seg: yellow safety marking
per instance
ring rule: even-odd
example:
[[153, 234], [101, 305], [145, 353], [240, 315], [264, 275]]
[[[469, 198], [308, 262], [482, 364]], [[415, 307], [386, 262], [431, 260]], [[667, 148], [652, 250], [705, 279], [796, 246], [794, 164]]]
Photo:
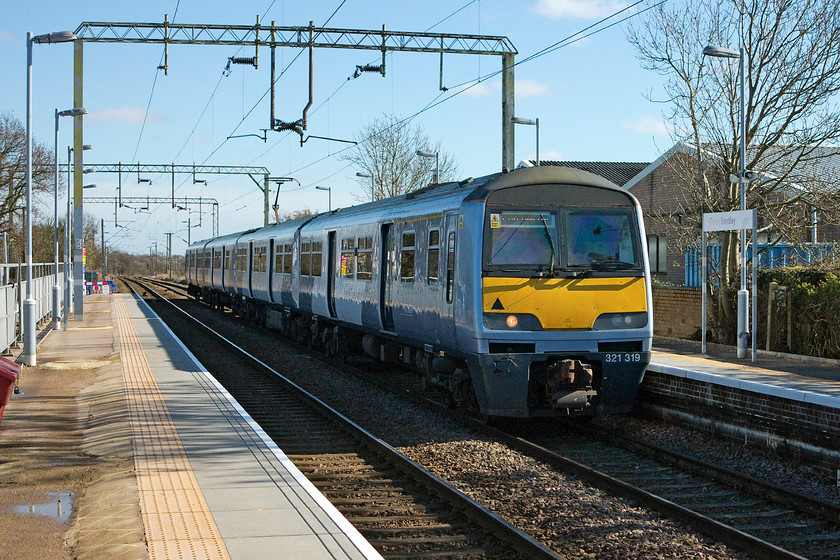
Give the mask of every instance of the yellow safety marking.
[[[591, 330], [596, 318], [603, 313], [630, 312], [642, 312], [647, 310], [646, 285], [643, 277], [623, 278], [598, 278], [576, 279], [485, 277], [483, 281], [483, 313], [531, 314], [537, 317], [545, 330]], [[498, 300], [504, 310], [499, 310]]]
[[228, 552], [197, 482], [142, 348], [140, 341], [122, 298], [115, 298], [119, 332], [120, 347], [135, 454], [135, 464], [141, 508], [150, 560], [182, 558], [187, 559], [230, 559]]

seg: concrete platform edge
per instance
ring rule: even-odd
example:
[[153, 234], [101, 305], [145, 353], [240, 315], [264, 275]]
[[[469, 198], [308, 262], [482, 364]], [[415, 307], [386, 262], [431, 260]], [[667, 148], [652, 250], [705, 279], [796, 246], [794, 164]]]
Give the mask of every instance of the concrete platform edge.
[[800, 402], [806, 402], [830, 408], [840, 409], [840, 398], [788, 388], [737, 379], [728, 376], [696, 371], [652, 362], [648, 366], [648, 370], [665, 375], [690, 379], [711, 384], [734, 388], [749, 392]]
[[294, 477], [298, 483], [316, 502], [359, 551], [367, 558], [371, 560], [383, 560], [382, 557], [358, 531], [327, 499], [303, 474], [240, 405], [230, 393], [220, 384], [183, 343], [156, 314], [146, 302], [135, 294], [134, 297], [144, 306], [147, 311], [159, 320], [160, 324], [179, 346], [198, 369], [200, 373], [204, 375], [245, 421], [268, 449], [284, 466]]

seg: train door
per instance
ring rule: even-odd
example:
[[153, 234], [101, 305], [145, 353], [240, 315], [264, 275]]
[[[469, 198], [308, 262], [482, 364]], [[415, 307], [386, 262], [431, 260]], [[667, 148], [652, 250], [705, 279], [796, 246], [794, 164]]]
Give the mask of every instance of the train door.
[[229, 282], [228, 265], [227, 267], [228, 250], [226, 246], [222, 246], [221, 261], [221, 287], [222, 291], [227, 291]]
[[455, 280], [456, 272], [456, 240], [459, 221], [459, 217], [457, 213], [446, 214], [445, 228], [444, 230], [445, 236], [441, 243], [445, 249], [445, 271], [443, 277], [443, 298], [442, 307], [443, 311], [442, 340], [455, 341], [455, 294], [456, 284]]
[[380, 273], [380, 306], [383, 329], [387, 331], [393, 330], [394, 326], [393, 313], [392, 286], [392, 279], [396, 277], [396, 265], [397, 261], [396, 254], [393, 230], [393, 224], [383, 224], [381, 232], [380, 263], [379, 267]]
[[254, 244], [251, 240], [248, 245], [248, 260], [245, 274], [247, 279], [247, 296], [252, 298], [253, 290], [253, 284], [252, 284], [254, 265]]
[[268, 252], [266, 256], [266, 270], [268, 281], [268, 291], [269, 301], [274, 302], [274, 288], [273, 290], [275, 267], [275, 239], [271, 238], [269, 241]]
[[334, 318], [337, 317], [335, 306], [335, 283], [337, 275], [336, 272], [336, 232], [333, 231], [328, 233], [327, 266], [327, 303], [330, 316]]

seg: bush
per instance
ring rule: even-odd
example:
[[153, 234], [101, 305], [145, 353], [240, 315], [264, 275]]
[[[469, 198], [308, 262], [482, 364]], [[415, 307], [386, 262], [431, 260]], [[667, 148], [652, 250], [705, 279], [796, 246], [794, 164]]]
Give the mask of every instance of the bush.
[[840, 277], [832, 272], [824, 272], [809, 268], [786, 268], [780, 269], [759, 270], [758, 280], [759, 346], [764, 346], [768, 307], [767, 296], [770, 282], [774, 281], [788, 289], [786, 294], [772, 302], [776, 309], [778, 320], [775, 332], [778, 347], [770, 349], [806, 355], [830, 358], [840, 358]]

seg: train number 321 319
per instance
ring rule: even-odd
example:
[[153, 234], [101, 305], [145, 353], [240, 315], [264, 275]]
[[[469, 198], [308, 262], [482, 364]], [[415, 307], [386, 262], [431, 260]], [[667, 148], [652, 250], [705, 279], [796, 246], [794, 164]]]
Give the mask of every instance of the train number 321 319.
[[604, 355], [604, 361], [608, 363], [637, 363], [642, 361], [642, 357], [640, 353], [608, 353]]

